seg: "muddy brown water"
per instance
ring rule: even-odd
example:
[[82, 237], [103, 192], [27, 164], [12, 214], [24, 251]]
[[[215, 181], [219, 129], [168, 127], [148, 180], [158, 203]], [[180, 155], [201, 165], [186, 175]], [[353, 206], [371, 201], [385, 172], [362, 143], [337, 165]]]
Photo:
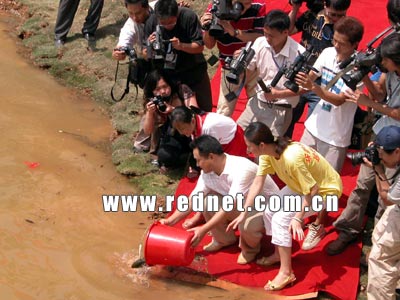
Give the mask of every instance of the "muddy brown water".
[[1, 145], [0, 154], [0, 299], [72, 299], [103, 299], [107, 300], [122, 299], [195, 299], [243, 299], [260, 299], [259, 294], [251, 298], [249, 290], [228, 291], [151, 276], [151, 270], [145, 269], [132, 270], [129, 266], [138, 255], [138, 245], [142, 242], [146, 229], [152, 221], [144, 213], [107, 213], [103, 211], [101, 196], [105, 194], [135, 194], [133, 188], [126, 179], [115, 171], [107, 145], [112, 129], [109, 120], [90, 99], [83, 97], [60, 85], [45, 72], [36, 68], [17, 54], [16, 40], [7, 24], [8, 17], [0, 13], [0, 97], [1, 101], [0, 118]]

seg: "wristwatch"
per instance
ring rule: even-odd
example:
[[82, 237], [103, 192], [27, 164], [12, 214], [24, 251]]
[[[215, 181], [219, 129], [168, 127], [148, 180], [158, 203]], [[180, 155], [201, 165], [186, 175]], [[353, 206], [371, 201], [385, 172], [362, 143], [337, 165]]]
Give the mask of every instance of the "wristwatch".
[[237, 37], [239, 34], [240, 33], [238, 29], [236, 29], [235, 28], [233, 37]]

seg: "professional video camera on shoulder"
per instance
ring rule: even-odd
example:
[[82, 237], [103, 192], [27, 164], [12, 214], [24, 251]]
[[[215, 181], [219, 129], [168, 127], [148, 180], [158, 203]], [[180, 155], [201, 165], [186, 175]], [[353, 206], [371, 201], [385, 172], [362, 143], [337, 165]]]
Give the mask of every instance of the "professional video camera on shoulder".
[[224, 30], [222, 26], [218, 24], [218, 20], [229, 20], [238, 21], [243, 11], [244, 7], [242, 3], [237, 1], [232, 4], [232, 0], [213, 0], [213, 5], [210, 11], [212, 14], [212, 19], [210, 23], [204, 26], [203, 25], [203, 30], [209, 31], [209, 34], [214, 37], [220, 36], [224, 34]]
[[229, 57], [225, 59], [225, 64], [224, 68], [230, 71], [226, 76], [226, 80], [230, 83], [238, 85], [240, 80], [240, 75], [245, 71], [248, 65], [254, 56], [255, 55], [255, 51], [251, 48], [252, 44], [252, 42], [247, 42], [246, 47], [242, 49], [238, 57], [233, 59]]
[[309, 45], [305, 51], [297, 56], [294, 61], [290, 66], [283, 66], [278, 72], [275, 76], [270, 85], [274, 88], [284, 74], [287, 80], [284, 84], [285, 87], [289, 89], [295, 93], [297, 93], [299, 89], [299, 85], [295, 81], [296, 75], [300, 72], [307, 73], [313, 68], [308, 63], [313, 53], [313, 46]]
[[339, 67], [346, 70], [348, 69], [352, 71], [348, 74], [345, 74], [341, 77], [347, 86], [353, 90], [355, 90], [359, 82], [370, 72], [375, 73], [378, 69], [384, 72], [386, 71], [381, 64], [382, 59], [380, 55], [380, 47], [374, 48], [373, 44], [378, 40], [389, 35], [394, 32], [400, 32], [399, 24], [395, 26], [391, 26], [387, 28], [382, 32], [375, 37], [367, 45], [367, 49], [363, 52], [359, 52], [353, 55], [350, 59], [343, 62]]

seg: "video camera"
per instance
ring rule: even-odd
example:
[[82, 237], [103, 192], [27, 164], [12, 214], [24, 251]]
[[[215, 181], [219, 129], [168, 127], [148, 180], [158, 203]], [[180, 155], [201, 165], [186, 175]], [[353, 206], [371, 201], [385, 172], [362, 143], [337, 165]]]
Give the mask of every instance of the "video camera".
[[157, 109], [161, 112], [165, 112], [167, 108], [166, 103], [165, 105], [165, 100], [162, 96], [158, 95], [150, 99], [150, 103], [151, 102], [156, 105]]
[[210, 11], [212, 14], [212, 19], [210, 23], [204, 26], [203, 25], [203, 30], [209, 31], [209, 34], [214, 37], [220, 36], [224, 34], [224, 28], [218, 24], [218, 20], [229, 20], [238, 21], [241, 15], [244, 8], [243, 4], [239, 2], [232, 4], [232, 0], [213, 0], [213, 5]]
[[270, 85], [273, 87], [277, 84], [283, 75], [288, 79], [284, 84], [285, 87], [289, 89], [295, 93], [298, 93], [299, 87], [295, 80], [296, 75], [300, 72], [308, 73], [312, 68], [312, 66], [308, 65], [308, 62], [312, 56], [313, 50], [313, 46], [309, 45], [306, 50], [306, 51], [300, 54], [296, 57], [294, 61], [289, 67], [285, 66], [282, 67], [275, 76]]
[[158, 26], [157, 24], [155, 33], [156, 37], [154, 41], [152, 42], [147, 41], [147, 54], [150, 59], [155, 60], [164, 60], [167, 52], [168, 44], [171, 42], [168, 40], [163, 40], [162, 35], [161, 28], [159, 24]]
[[230, 83], [238, 85], [240, 80], [240, 75], [245, 71], [248, 65], [254, 56], [255, 55], [255, 51], [251, 48], [252, 44], [252, 42], [247, 42], [246, 47], [242, 49], [238, 57], [233, 59], [229, 57], [225, 59], [225, 66], [224, 68], [230, 71], [226, 76], [226, 80]]
[[395, 26], [390, 26], [371, 40], [367, 45], [367, 49], [363, 52], [359, 52], [351, 56], [349, 60], [344, 61], [339, 67], [343, 69], [347, 67], [351, 64], [353, 68], [350, 74], [345, 74], [341, 77], [347, 86], [353, 90], [355, 90], [359, 82], [370, 72], [375, 73], [379, 69], [384, 72], [385, 70], [381, 65], [380, 47], [374, 48], [373, 44], [384, 36], [386, 36], [394, 32], [399, 32], [399, 28], [393, 27]]
[[360, 164], [364, 162], [363, 159], [364, 157], [368, 159], [373, 165], [377, 165], [379, 164], [381, 159], [380, 160], [378, 149], [373, 143], [371, 146], [366, 147], [364, 151], [352, 153], [349, 153], [346, 155], [351, 161], [354, 166]]

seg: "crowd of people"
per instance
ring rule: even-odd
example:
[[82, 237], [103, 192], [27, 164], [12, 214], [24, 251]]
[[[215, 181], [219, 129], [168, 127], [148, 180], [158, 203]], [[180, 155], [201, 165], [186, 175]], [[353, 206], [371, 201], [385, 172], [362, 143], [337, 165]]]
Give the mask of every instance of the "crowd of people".
[[[372, 82], [369, 70], [355, 81], [353, 72], [362, 71], [342, 65], [356, 56], [364, 31], [363, 21], [347, 15], [351, 0], [306, 0], [307, 10], [299, 16], [301, 1], [294, 2], [290, 13], [269, 9], [264, 1], [250, 0], [218, 1], [231, 4], [228, 17], [216, 11], [216, 3], [211, 3], [204, 14], [197, 16], [185, 3], [174, 0], [124, 0], [129, 17], [121, 30], [119, 40], [111, 55], [117, 60], [126, 60], [125, 47], [132, 48], [151, 65], [143, 87], [143, 113], [140, 131], [134, 143], [134, 151], [148, 151], [156, 157], [155, 162], [163, 172], [171, 168], [187, 167], [187, 176], [199, 178], [191, 196], [201, 192], [219, 197], [229, 194], [238, 202], [237, 195], [244, 194], [244, 211], [223, 211], [198, 213], [183, 224], [184, 228], [194, 232], [191, 246], [196, 247], [209, 231], [213, 239], [203, 250], [212, 252], [237, 243], [236, 228], [240, 231], [238, 264], [256, 263], [263, 266], [281, 264], [277, 275], [266, 282], [265, 290], [279, 290], [296, 281], [291, 254], [293, 238], [302, 241], [302, 249], [307, 251], [316, 247], [326, 234], [324, 227], [326, 211], [314, 212], [310, 210], [312, 198], [318, 194], [325, 201], [328, 195], [342, 196], [341, 170], [350, 144], [355, 114], [359, 105], [369, 107], [377, 116], [368, 152], [363, 156], [356, 186], [350, 195], [346, 207], [334, 224], [339, 236], [325, 248], [329, 255], [340, 254], [357, 239], [363, 228], [363, 219], [373, 186], [377, 186], [379, 195], [372, 249], [368, 259], [369, 277], [367, 291], [369, 299], [395, 299], [395, 291], [400, 279], [400, 93], [400, 0], [387, 0], [388, 20], [395, 30], [380, 41], [378, 50], [380, 77]], [[256, 195], [278, 195], [284, 201], [284, 195], [300, 196], [302, 200], [301, 211], [273, 211], [267, 207], [265, 212], [248, 212], [247, 207], [253, 207]], [[219, 96], [216, 112], [212, 112], [211, 88], [203, 49], [217, 46], [222, 69]], [[55, 43], [58, 48], [64, 44], [79, 2], [61, 0], [55, 31]], [[236, 60], [249, 41], [254, 52], [238, 77], [238, 83], [227, 81], [229, 59]], [[92, 1], [82, 32], [88, 42], [93, 41], [104, 1]], [[281, 73], [308, 52], [309, 69], [301, 68], [289, 82]], [[301, 141], [292, 141], [293, 128], [307, 104], [309, 111]], [[259, 257], [261, 237], [265, 234], [271, 235], [275, 251], [270, 257]], [[244, 110], [236, 122], [232, 118], [240, 91], [244, 86], [248, 100]], [[171, 226], [191, 215], [190, 209], [185, 212], [176, 211], [160, 222]], [[304, 234], [304, 219], [313, 214], [317, 216]], [[280, 190], [270, 176], [275, 173], [286, 186]], [[290, 35], [302, 31], [300, 43], [296, 42]]]

